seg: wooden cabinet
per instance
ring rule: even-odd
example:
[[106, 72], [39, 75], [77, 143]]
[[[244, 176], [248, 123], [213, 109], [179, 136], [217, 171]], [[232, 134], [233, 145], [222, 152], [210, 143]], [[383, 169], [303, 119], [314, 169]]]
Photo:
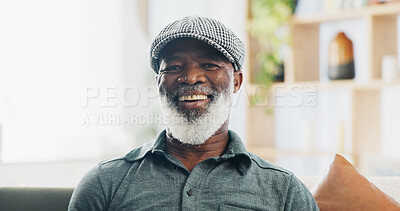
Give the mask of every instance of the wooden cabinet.
[[[398, 55], [398, 35], [397, 18], [400, 13], [400, 2], [387, 4], [370, 6], [361, 9], [349, 10], [327, 13], [323, 13], [301, 17], [294, 16], [289, 24], [291, 36], [290, 53], [285, 64], [285, 82], [274, 85], [295, 86], [316, 85], [318, 93], [328, 90], [333, 92], [341, 90], [350, 93], [350, 124], [346, 128], [351, 133], [350, 148], [344, 149], [342, 140], [338, 140], [338, 147], [330, 150], [312, 149], [298, 149], [284, 150], [276, 148], [277, 116], [264, 114], [265, 108], [261, 107], [248, 107], [247, 142], [249, 150], [273, 162], [277, 156], [284, 155], [310, 156], [315, 157], [337, 153], [342, 153], [352, 158], [354, 164], [361, 169], [367, 165], [364, 161], [367, 156], [378, 156], [382, 154], [382, 134], [381, 109], [382, 90], [388, 87], [400, 87], [400, 81], [397, 79], [389, 82], [382, 80], [382, 73], [381, 68], [383, 55]], [[325, 77], [328, 73], [322, 68], [325, 64], [320, 63], [324, 60], [321, 56], [321, 28], [323, 24], [339, 22], [345, 23], [355, 20], [362, 22], [364, 33], [358, 33], [358, 37], [352, 37], [353, 42], [358, 39], [363, 41], [356, 44], [364, 46], [365, 52], [360, 52], [363, 56], [358, 58], [359, 65], [356, 69], [356, 78], [352, 80], [339, 80], [331, 81]], [[247, 83], [247, 89], [254, 94], [259, 86], [255, 84]], [[250, 73], [255, 72], [250, 64]], [[269, 105], [271, 110], [275, 110], [274, 105]], [[273, 90], [271, 96], [277, 93]], [[250, 54], [250, 60], [254, 57]]]

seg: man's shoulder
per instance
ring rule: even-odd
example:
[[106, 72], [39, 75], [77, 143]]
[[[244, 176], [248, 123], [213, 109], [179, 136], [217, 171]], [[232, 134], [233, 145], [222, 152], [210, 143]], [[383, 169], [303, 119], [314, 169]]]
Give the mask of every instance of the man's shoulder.
[[256, 155], [249, 152], [249, 155], [254, 165], [258, 170], [258, 175], [262, 175], [261, 178], [264, 181], [258, 184], [264, 184], [263, 190], [272, 194], [279, 195], [283, 199], [282, 204], [285, 203], [285, 210], [319, 210], [319, 209], [312, 195], [305, 185], [291, 172], [281, 167], [275, 165], [267, 161], [262, 159]]
[[259, 178], [263, 181], [269, 181], [261, 184], [265, 184], [267, 190], [271, 184], [278, 190], [283, 191], [280, 193], [284, 193], [290, 189], [290, 188], [303, 191], [302, 193], [308, 192], [307, 188], [302, 183], [292, 172], [281, 167], [273, 164], [263, 159], [252, 153], [249, 153], [252, 163]]
[[125, 161], [129, 162], [133, 162], [141, 160], [148, 152], [152, 150], [155, 142], [154, 140], [152, 141], [150, 141], [132, 150], [124, 156]]
[[120, 171], [129, 168], [136, 162], [140, 161], [144, 157], [147, 152], [151, 150], [151, 146], [153, 145], [154, 141], [150, 141], [138, 147], [133, 149], [126, 154], [122, 156], [116, 158], [105, 160], [99, 163], [98, 166], [98, 170], [103, 173], [106, 172], [111, 172]]
[[151, 150], [154, 143], [154, 141], [150, 141], [140, 146], [133, 149], [126, 154], [122, 156], [115, 158], [107, 160], [105, 160], [99, 163], [100, 166], [109, 166], [118, 165], [119, 163], [128, 162], [133, 162], [142, 159], [146, 154], [148, 152]]
[[97, 164], [92, 170], [92, 172], [96, 174], [100, 179], [112, 175], [116, 176], [120, 174], [124, 175], [126, 172], [132, 165], [126, 162], [124, 158], [126, 156], [121, 156], [116, 158], [105, 160]]
[[285, 177], [290, 177], [294, 174], [293, 173], [283, 168], [273, 164], [269, 162], [250, 152], [248, 152], [250, 159], [251, 159], [253, 164], [256, 164], [256, 168], [261, 169], [259, 170], [267, 173], [281, 175]]

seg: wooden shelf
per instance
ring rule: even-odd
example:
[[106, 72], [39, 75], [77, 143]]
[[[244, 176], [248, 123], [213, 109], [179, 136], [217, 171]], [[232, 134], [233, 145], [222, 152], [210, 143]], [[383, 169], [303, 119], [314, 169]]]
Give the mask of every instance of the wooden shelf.
[[366, 82], [360, 82], [348, 80], [343, 80], [328, 82], [321, 82], [320, 84], [320, 88], [325, 89], [332, 89], [345, 88], [355, 90], [378, 90], [389, 87], [400, 86], [400, 80], [392, 81], [385, 81], [377, 79]]
[[[377, 79], [369, 81], [362, 82], [351, 80], [339, 80], [322, 82], [318, 81], [307, 81], [290, 83], [286, 83], [278, 82], [280, 83], [275, 83], [271, 86], [271, 90], [275, 90], [277, 88], [286, 86], [290, 88], [292, 86], [297, 86], [301, 87], [314, 86], [319, 90], [336, 90], [340, 89], [353, 90], [379, 90], [384, 88], [400, 86], [400, 79], [392, 81], [385, 81]], [[261, 85], [257, 84], [249, 84], [246, 86], [246, 90], [249, 93], [255, 93], [260, 88], [265, 88]]]
[[345, 20], [362, 18], [367, 14], [365, 10], [363, 9], [359, 9], [357, 10], [348, 10], [335, 12], [316, 14], [298, 17], [299, 16], [294, 16], [291, 21], [290, 23], [294, 25], [302, 25], [315, 24], [319, 24], [327, 22], [337, 21], [341, 21]]
[[400, 13], [400, 3], [389, 3], [387, 4], [375, 5], [362, 8], [358, 9], [349, 9], [332, 12], [320, 13], [318, 14], [306, 15], [298, 17], [299, 16], [294, 16], [291, 21], [291, 24], [296, 25], [320, 24], [322, 23], [336, 21], [342, 21], [346, 20], [363, 18], [369, 16], [383, 16], [381, 15], [387, 16], [396, 15]]

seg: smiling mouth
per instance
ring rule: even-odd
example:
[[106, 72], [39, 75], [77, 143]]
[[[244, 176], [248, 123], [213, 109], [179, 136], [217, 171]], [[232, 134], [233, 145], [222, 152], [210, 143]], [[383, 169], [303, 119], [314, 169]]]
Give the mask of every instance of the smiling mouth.
[[180, 101], [178, 102], [192, 102], [204, 100], [208, 99], [208, 96], [206, 95], [183, 95], [185, 96], [180, 96], [178, 100]]

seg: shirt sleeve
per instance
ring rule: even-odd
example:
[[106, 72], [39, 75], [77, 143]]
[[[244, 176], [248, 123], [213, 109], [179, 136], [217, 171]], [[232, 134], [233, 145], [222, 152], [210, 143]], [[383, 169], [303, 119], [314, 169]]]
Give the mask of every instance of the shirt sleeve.
[[284, 210], [289, 211], [289, 210], [302, 211], [319, 211], [317, 204], [312, 195], [306, 186], [297, 178], [293, 175], [291, 175], [290, 183], [287, 195], [287, 197]]
[[71, 211], [102, 210], [106, 210], [106, 198], [99, 177], [99, 166], [96, 166], [85, 175], [75, 189], [70, 200], [68, 210]]

